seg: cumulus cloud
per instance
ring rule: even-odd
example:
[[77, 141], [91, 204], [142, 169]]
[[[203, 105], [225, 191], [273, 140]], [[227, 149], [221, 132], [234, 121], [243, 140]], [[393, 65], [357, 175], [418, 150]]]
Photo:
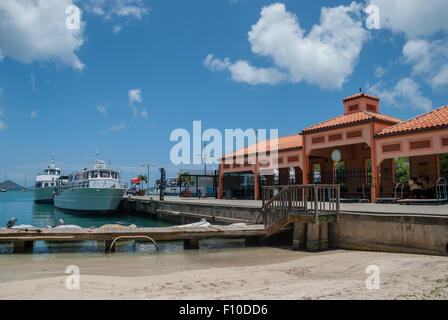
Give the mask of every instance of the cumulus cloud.
[[208, 54], [203, 63], [204, 63], [205, 66], [212, 71], [222, 71], [226, 69], [231, 64], [229, 58], [225, 58], [224, 60], [221, 60], [217, 58], [215, 58], [213, 54]]
[[432, 108], [432, 101], [426, 97], [422, 93], [419, 85], [413, 80], [409, 78], [403, 78], [398, 82], [392, 90], [385, 88], [386, 86], [383, 82], [379, 82], [373, 86], [368, 88], [369, 93], [379, 96], [385, 104], [390, 106], [407, 107], [412, 107], [413, 109], [424, 110], [428, 110]]
[[368, 4], [372, 4], [378, 6], [380, 10], [380, 20], [381, 28], [387, 28], [396, 33], [403, 33], [409, 38], [414, 38], [432, 35], [440, 31], [448, 32], [448, 21], [446, 18], [448, 14], [448, 8], [446, 0], [367, 0]]
[[97, 111], [104, 115], [107, 115], [107, 107], [103, 105], [97, 105]]
[[[89, 0], [83, 3], [83, 7], [87, 12], [95, 15], [100, 16], [106, 21], [117, 21], [118, 18], [122, 22], [128, 22], [133, 19], [141, 20], [145, 16], [150, 12], [150, 8], [146, 7], [143, 0]], [[123, 28], [122, 24], [116, 24], [112, 29], [114, 33], [119, 33]]]
[[412, 73], [415, 75], [422, 75], [430, 85], [435, 87], [448, 84], [448, 80], [446, 76], [446, 71], [448, 67], [448, 47], [444, 41], [439, 39], [439, 40], [430, 41], [423, 39], [408, 40], [403, 49], [403, 57], [405, 62], [412, 65]]
[[129, 99], [129, 103], [132, 104], [135, 102], [139, 102], [140, 103], [142, 102], [141, 93], [141, 89], [130, 89], [128, 93]]
[[0, 51], [0, 63], [4, 58], [4, 57], [1, 50]]
[[142, 103], [142, 96], [141, 89], [132, 89], [128, 91], [129, 102], [129, 106], [131, 109], [134, 117], [136, 117], [139, 115], [145, 118], [149, 115], [146, 109], [144, 109], [139, 112], [139, 110], [135, 105], [135, 103]]
[[286, 80], [296, 83], [303, 81], [328, 89], [341, 88], [343, 84], [353, 72], [361, 50], [367, 38], [367, 32], [363, 27], [360, 19], [361, 5], [354, 2], [349, 6], [340, 6], [332, 8], [322, 8], [321, 12], [320, 23], [313, 26], [310, 32], [306, 33], [300, 26], [298, 16], [286, 10], [285, 4], [277, 3], [262, 8], [260, 18], [248, 33], [248, 39], [251, 45], [252, 52], [273, 61], [274, 66], [269, 68], [261, 68], [253, 67], [249, 62], [240, 60], [235, 63], [231, 63], [229, 58], [222, 60], [217, 59], [210, 55], [205, 59], [204, 64], [213, 71], [218, 71], [226, 69], [230, 71], [234, 80], [257, 84], [265, 83], [274, 84]]
[[83, 28], [72, 30], [67, 29], [65, 23], [65, 11], [68, 6], [73, 4], [73, 0], [39, 0], [33, 1], [9, 0], [0, 2], [0, 47], [2, 56], [7, 56], [24, 63], [30, 63], [36, 61], [42, 62], [53, 61], [82, 71], [85, 65], [81, 62], [76, 53], [84, 43], [83, 32]]

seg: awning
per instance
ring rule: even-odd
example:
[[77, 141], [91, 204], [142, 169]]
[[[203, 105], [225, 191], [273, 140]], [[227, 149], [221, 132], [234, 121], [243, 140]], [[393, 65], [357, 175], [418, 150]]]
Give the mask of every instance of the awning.
[[137, 177], [132, 179], [131, 178], [131, 182], [135, 184], [140, 184], [141, 180]]

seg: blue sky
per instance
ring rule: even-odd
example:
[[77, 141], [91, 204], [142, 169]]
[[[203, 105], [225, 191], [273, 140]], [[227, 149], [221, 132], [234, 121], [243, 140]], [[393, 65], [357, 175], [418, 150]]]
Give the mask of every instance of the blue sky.
[[[447, 103], [448, 63], [446, 6], [443, 0], [408, 0], [404, 11], [400, 0], [332, 1], [197, 0], [192, 2], [151, 0], [41, 0], [37, 1], [9, 0], [0, 4], [0, 182], [5, 175], [22, 184], [27, 173], [29, 185], [35, 174], [53, 157], [64, 171], [69, 172], [92, 164], [97, 146], [103, 158], [122, 171], [126, 178], [146, 172], [139, 164], [148, 160], [166, 168], [170, 177], [180, 168], [170, 164], [170, 133], [178, 127], [192, 131], [192, 121], [201, 120], [203, 129], [278, 128], [280, 135], [293, 134], [308, 126], [343, 113], [342, 98], [357, 92], [359, 88], [381, 97], [380, 112], [406, 119]], [[82, 11], [80, 30], [66, 30], [65, 25], [65, 7], [76, 4]], [[372, 3], [380, 9], [380, 29], [367, 29], [365, 8]]]

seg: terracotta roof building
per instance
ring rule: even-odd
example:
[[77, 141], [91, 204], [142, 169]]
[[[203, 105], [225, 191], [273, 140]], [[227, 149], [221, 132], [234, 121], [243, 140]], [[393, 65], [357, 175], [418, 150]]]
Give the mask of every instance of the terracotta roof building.
[[[444, 169], [440, 168], [439, 155], [448, 154], [448, 106], [439, 108], [405, 121], [379, 112], [380, 98], [360, 92], [343, 99], [344, 112], [340, 115], [303, 129], [301, 133], [259, 143], [226, 155], [220, 161], [218, 196], [233, 197], [232, 190], [248, 188], [252, 198], [259, 199], [262, 185], [309, 184], [341, 184], [341, 196], [348, 199], [373, 201], [380, 196], [389, 197], [394, 194], [395, 180], [394, 158], [409, 157], [411, 175], [422, 176], [435, 181], [440, 178]], [[249, 188], [248, 181], [252, 184]]]

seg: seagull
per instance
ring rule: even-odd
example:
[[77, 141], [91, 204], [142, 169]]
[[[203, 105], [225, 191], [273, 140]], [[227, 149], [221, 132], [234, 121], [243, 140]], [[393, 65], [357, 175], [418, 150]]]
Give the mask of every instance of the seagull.
[[14, 226], [17, 221], [17, 218], [13, 217], [7, 222], [6, 227], [8, 229]]
[[62, 218], [58, 220], [58, 226], [64, 225], [65, 223], [65, 222]]

